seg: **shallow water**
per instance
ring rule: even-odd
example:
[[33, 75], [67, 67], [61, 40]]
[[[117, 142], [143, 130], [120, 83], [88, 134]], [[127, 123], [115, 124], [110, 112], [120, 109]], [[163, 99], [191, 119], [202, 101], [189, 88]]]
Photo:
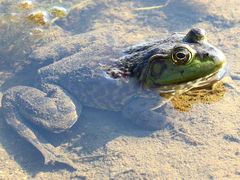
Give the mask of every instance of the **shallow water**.
[[[193, 91], [172, 101], [173, 106], [179, 111], [174, 112], [176, 126], [180, 132], [176, 134], [168, 129], [153, 131], [145, 130], [136, 126], [128, 121], [119, 113], [108, 111], [102, 111], [95, 109], [85, 108], [79, 120], [69, 131], [59, 134], [50, 133], [43, 130], [37, 130], [54, 146], [63, 150], [68, 158], [75, 163], [77, 171], [64, 164], [58, 163], [54, 165], [44, 165], [42, 156], [34, 147], [22, 138], [1, 118], [0, 125], [0, 179], [88, 179], [210, 179], [240, 179], [240, 147], [239, 94], [238, 88], [240, 76], [239, 50], [240, 14], [239, 9], [240, 3], [236, 0], [229, 1], [219, 0], [214, 2], [205, 0], [180, 1], [154, 0], [149, 1], [137, 0], [128, 1], [124, 0], [85, 0], [79, 1], [75, 0], [69, 1], [34, 1], [34, 6], [28, 10], [19, 8], [17, 1], [9, 0], [0, 0], [1, 21], [0, 26], [0, 84], [2, 93], [11, 87], [18, 85], [34, 86], [36, 65], [30, 54], [41, 47], [45, 47], [49, 42], [53, 44], [65, 39], [72, 43], [83, 33], [94, 31], [104, 43], [109, 43], [115, 47], [124, 46], [158, 38], [165, 37], [173, 32], [186, 32], [193, 27], [204, 28], [207, 32], [208, 40], [213, 44], [223, 50], [228, 60], [229, 75], [233, 80], [225, 86], [220, 85], [215, 91]], [[54, 6], [60, 6], [68, 9], [72, 9], [66, 17], [57, 19], [53, 23], [53, 17], [49, 17], [49, 21], [46, 25], [40, 26], [26, 20], [26, 16], [31, 12], [39, 10], [47, 11]], [[44, 48], [38, 53], [44, 55], [50, 49]]]

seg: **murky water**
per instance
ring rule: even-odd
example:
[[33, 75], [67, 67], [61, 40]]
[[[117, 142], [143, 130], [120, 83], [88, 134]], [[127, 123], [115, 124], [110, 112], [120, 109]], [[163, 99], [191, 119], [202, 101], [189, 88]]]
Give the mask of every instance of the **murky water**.
[[[0, 0], [0, 78], [1, 92], [4, 93], [7, 89], [20, 85], [33, 87], [37, 83], [35, 76], [38, 69], [59, 60], [63, 57], [73, 55], [82, 47], [87, 54], [89, 47], [95, 48], [97, 53], [107, 45], [111, 44], [111, 49], [103, 50], [107, 55], [111, 54], [111, 58], [119, 55], [110, 53], [120, 48], [146, 41], [154, 40], [168, 36], [174, 32], [186, 32], [194, 26], [206, 29], [209, 42], [220, 48], [226, 55], [228, 63], [229, 75], [233, 78], [224, 85], [220, 83], [212, 89], [208, 88], [190, 91], [172, 100], [169, 104], [172, 108], [165, 110], [169, 118], [173, 118], [176, 131], [171, 128], [166, 128], [162, 130], [148, 130], [139, 127], [125, 118], [120, 112], [104, 111], [92, 108], [83, 108], [81, 116], [71, 129], [65, 132], [57, 134], [31, 126], [33, 131], [38, 133], [48, 142], [40, 141], [47, 148], [51, 150], [53, 148], [71, 162], [44, 165], [44, 160], [40, 152], [23, 138], [12, 128], [6, 123], [1, 112], [0, 131], [0, 179], [142, 179], [224, 179], [239, 179], [240, 171], [240, 151], [239, 90], [239, 33], [240, 27], [239, 20], [240, 16], [239, 9], [240, 3], [236, 0], [228, 2], [221, 0], [210, 2], [206, 0], [195, 1], [175, 0], [152, 0], [148, 1], [138, 0], [127, 1], [123, 0], [76, 0], [66, 1], [62, 0], [26, 1]], [[98, 41], [97, 45], [91, 44]]]

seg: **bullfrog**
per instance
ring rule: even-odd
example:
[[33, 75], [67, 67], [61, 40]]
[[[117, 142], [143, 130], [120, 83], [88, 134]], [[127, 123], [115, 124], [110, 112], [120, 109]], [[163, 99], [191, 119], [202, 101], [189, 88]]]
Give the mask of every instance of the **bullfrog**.
[[[198, 28], [192, 28], [186, 34], [180, 33], [175, 33], [166, 38], [148, 41], [125, 48], [114, 47], [101, 39], [97, 40], [86, 34], [81, 35], [87, 44], [79, 45], [67, 40], [65, 45], [63, 42], [60, 50], [53, 46], [46, 46], [44, 56], [32, 58], [42, 64], [36, 74], [36, 79], [34, 87], [24, 86], [18, 86], [10, 88], [3, 94], [2, 101], [2, 112], [7, 123], [14, 128], [17, 133], [24, 138], [39, 150], [43, 156], [46, 164], [53, 162], [62, 162], [72, 165], [72, 163], [52, 145], [38, 132], [36, 127], [40, 127], [54, 133], [60, 133], [68, 130], [74, 125], [77, 120], [81, 120], [81, 116], [83, 107], [88, 107], [119, 112], [127, 119], [142, 128], [152, 130], [162, 129], [169, 126], [174, 126], [174, 117], [167, 113], [166, 109], [168, 108], [170, 99], [178, 94], [188, 91], [193, 88], [204, 86], [220, 79], [225, 73], [225, 68], [226, 60], [223, 52], [212, 45], [207, 41], [205, 30]], [[162, 94], [171, 94], [171, 97], [164, 98]], [[70, 54], [66, 49], [73, 49]], [[74, 44], [72, 48], [68, 48], [70, 44]]]

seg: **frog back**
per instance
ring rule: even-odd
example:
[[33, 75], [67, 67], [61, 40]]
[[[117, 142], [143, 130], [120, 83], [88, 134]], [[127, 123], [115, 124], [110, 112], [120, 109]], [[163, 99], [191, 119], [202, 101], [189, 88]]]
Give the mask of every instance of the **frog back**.
[[38, 72], [38, 76], [40, 84], [54, 84], [59, 86], [68, 92], [75, 99], [80, 103], [85, 106], [106, 110], [121, 111], [125, 103], [131, 98], [137, 95], [140, 91], [139, 87], [133, 78], [114, 78], [110, 76], [106, 71], [113, 66], [115, 62], [113, 57], [119, 55], [120, 57], [120, 52], [109, 53], [105, 53], [94, 55], [90, 53], [84, 52], [79, 53], [63, 59], [48, 66], [41, 68]]

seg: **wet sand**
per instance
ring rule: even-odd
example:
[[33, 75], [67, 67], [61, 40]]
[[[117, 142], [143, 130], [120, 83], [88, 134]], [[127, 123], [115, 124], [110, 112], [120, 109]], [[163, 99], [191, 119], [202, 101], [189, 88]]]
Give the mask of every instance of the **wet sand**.
[[[140, 42], [149, 39], [154, 39], [158, 37], [163, 37], [175, 31], [180, 32], [185, 32], [192, 27], [200, 27], [206, 29], [209, 41], [224, 51], [229, 63], [229, 73], [234, 81], [214, 91], [193, 91], [179, 97], [172, 104], [181, 111], [175, 111], [178, 115], [175, 124], [182, 134], [171, 134], [169, 130], [147, 131], [139, 128], [125, 120], [119, 113], [108, 112], [91, 109], [84, 109], [84, 114], [79, 122], [69, 131], [60, 135], [46, 134], [53, 145], [65, 150], [69, 158], [75, 162], [79, 170], [75, 171], [63, 164], [49, 165], [44, 165], [42, 156], [35, 148], [24, 140], [7, 125], [1, 117], [0, 124], [0, 179], [136, 179], [240, 179], [240, 122], [239, 117], [240, 113], [240, 99], [238, 90], [240, 77], [239, 68], [240, 70], [239, 56], [240, 48], [239, 44], [240, 38], [240, 14], [239, 10], [240, 2], [233, 0], [229, 2], [222, 0], [212, 1], [206, 0], [180, 1], [176, 0], [161, 8], [145, 10], [134, 10], [135, 8], [155, 6], [159, 4], [154, 1], [145, 2], [141, 1], [101, 1], [86, 6], [83, 11], [74, 11], [73, 16], [80, 12], [81, 17], [88, 17], [87, 21], [80, 18], [79, 22], [84, 22], [84, 26], [70, 30], [66, 27], [72, 26], [71, 21], [59, 22], [63, 29], [58, 31], [56, 37], [72, 36], [72, 34], [79, 34], [90, 30], [105, 31], [110, 27], [116, 29], [112, 33], [114, 42], [116, 46], [123, 43], [128, 44]], [[19, 83], [16, 79], [10, 79], [15, 76], [10, 69], [2, 71], [1, 84], [6, 84], [2, 90]], [[86, 9], [90, 8], [91, 12], [97, 8], [96, 15], [90, 15]], [[183, 104], [188, 99], [189, 104]]]

